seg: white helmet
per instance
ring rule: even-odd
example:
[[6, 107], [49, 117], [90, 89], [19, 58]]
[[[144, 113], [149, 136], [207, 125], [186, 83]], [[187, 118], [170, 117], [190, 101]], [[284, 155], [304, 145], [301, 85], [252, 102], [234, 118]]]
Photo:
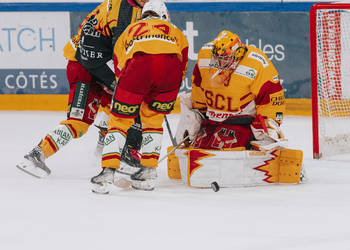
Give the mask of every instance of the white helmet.
[[162, 0], [150, 0], [143, 6], [141, 15], [142, 17], [144, 13], [148, 11], [150, 11], [154, 12], [159, 15], [160, 18], [166, 20], [170, 20], [170, 18], [168, 10], [165, 4]]

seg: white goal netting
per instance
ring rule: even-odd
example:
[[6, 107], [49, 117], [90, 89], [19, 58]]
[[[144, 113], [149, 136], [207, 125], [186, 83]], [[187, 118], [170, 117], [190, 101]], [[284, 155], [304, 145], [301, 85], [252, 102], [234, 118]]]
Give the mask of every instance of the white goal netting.
[[[315, 20], [316, 30], [310, 32], [316, 32], [316, 42], [315, 47], [316, 55], [310, 56], [317, 56], [317, 80], [313, 87], [312, 91], [317, 93], [317, 104], [312, 107], [318, 111], [313, 110], [314, 115], [318, 116], [313, 120], [318, 129], [318, 135], [314, 135], [314, 158], [350, 152], [350, 9], [340, 9], [322, 9], [316, 10]], [[318, 143], [319, 151], [315, 153], [315, 143]]]

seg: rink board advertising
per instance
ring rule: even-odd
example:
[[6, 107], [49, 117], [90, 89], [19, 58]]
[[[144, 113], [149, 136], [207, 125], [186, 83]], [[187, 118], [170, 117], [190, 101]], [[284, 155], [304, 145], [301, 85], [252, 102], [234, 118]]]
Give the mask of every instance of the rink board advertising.
[[[187, 75], [181, 86], [181, 92], [189, 92], [191, 88], [191, 76], [199, 50], [203, 44], [214, 39], [220, 31], [225, 29], [237, 33], [244, 43], [258, 47], [266, 53], [278, 70], [286, 96], [286, 98], [298, 99], [311, 98], [310, 75], [309, 26], [309, 13], [312, 3], [284, 3], [253, 2], [249, 3], [167, 3], [173, 23], [183, 31], [189, 40], [189, 61]], [[0, 8], [0, 95], [62, 95], [67, 94], [69, 89], [65, 71], [66, 61], [63, 55], [63, 48], [66, 43], [77, 30], [81, 22], [85, 17], [98, 3], [57, 3], [7, 4], [1, 3]], [[207, 17], [210, 9], [210, 18]]]

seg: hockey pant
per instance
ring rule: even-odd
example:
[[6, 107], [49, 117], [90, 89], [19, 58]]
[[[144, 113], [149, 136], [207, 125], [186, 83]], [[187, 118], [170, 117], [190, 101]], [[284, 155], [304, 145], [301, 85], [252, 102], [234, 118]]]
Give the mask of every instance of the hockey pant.
[[126, 139], [126, 132], [134, 122], [134, 118], [140, 115], [142, 127], [141, 164], [147, 167], [157, 167], [159, 156], [161, 149], [161, 143], [163, 130], [162, 125], [164, 119], [164, 115], [170, 113], [174, 106], [182, 78], [182, 66], [180, 61], [176, 55], [169, 54], [153, 55], [141, 53], [136, 53], [132, 59], [128, 61], [121, 73], [118, 84], [113, 97], [111, 108], [111, 114], [108, 126], [108, 132], [105, 139], [105, 144], [102, 155], [102, 167], [119, 168], [122, 152]]
[[196, 148], [208, 149], [223, 150], [228, 149], [245, 150], [247, 145], [253, 136], [249, 124], [226, 124], [222, 122], [221, 123], [208, 120], [202, 123], [200, 131], [194, 140], [193, 147]]

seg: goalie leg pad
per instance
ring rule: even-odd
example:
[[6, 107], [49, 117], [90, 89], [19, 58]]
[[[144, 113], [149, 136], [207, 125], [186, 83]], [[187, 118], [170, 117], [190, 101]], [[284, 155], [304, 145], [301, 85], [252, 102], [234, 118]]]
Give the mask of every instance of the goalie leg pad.
[[303, 153], [301, 150], [285, 149], [280, 151], [279, 168], [279, 183], [300, 183], [301, 177], [302, 163], [303, 157]]
[[[169, 155], [168, 156], [167, 161], [167, 165], [168, 177], [171, 179], [181, 179], [181, 173], [179, 163], [179, 159], [176, 155], [175, 157], [175, 152], [173, 152]], [[167, 148], [167, 151], [168, 153], [175, 147], [171, 146]]]
[[217, 182], [220, 187], [238, 187], [249, 186], [268, 185], [274, 183], [300, 183], [300, 177], [302, 161], [302, 151], [298, 150], [287, 149], [280, 151], [269, 152], [253, 151], [220, 151], [197, 149], [178, 149], [175, 153], [179, 161], [182, 179], [187, 185], [195, 187], [205, 187], [209, 188], [212, 182]]

